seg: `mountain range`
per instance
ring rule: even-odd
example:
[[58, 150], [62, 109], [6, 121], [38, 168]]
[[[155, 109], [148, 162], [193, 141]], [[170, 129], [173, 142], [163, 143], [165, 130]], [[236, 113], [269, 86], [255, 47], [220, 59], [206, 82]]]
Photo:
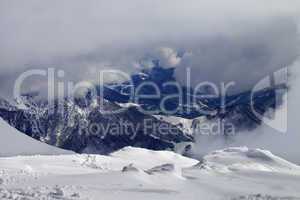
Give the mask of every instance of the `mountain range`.
[[[251, 90], [236, 95], [226, 96], [226, 101], [224, 107], [220, 102], [222, 98], [200, 98], [193, 96], [194, 90], [181, 85], [185, 101], [179, 102], [176, 98], [165, 101], [165, 108], [171, 110], [178, 108], [173, 114], [165, 113], [160, 106], [165, 96], [178, 94], [178, 89], [171, 87], [164, 87], [164, 83], [171, 82], [179, 85], [174, 76], [174, 69], [157, 66], [131, 76], [131, 82], [111, 83], [97, 87], [97, 95], [92, 97], [89, 91], [74, 99], [55, 99], [53, 105], [45, 100], [36, 99], [35, 95], [27, 94], [23, 96], [23, 107], [0, 98], [0, 116], [12, 126], [29, 136], [45, 143], [80, 153], [95, 153], [106, 154], [127, 146], [134, 146], [156, 150], [175, 149], [176, 144], [194, 141], [194, 131], [186, 132], [181, 128], [187, 126], [181, 122], [174, 124], [165, 119], [169, 117], [187, 118], [197, 123], [198, 117], [203, 117], [207, 120], [214, 120], [219, 119], [226, 123], [232, 123], [235, 127], [237, 132], [247, 129], [252, 129], [260, 125], [261, 121], [252, 110], [252, 104], [257, 112], [263, 115], [269, 108], [276, 108], [276, 88], [268, 88], [257, 92], [252, 96]], [[150, 99], [140, 99], [138, 104], [132, 104], [129, 88], [136, 88], [146, 82], [156, 83], [162, 94], [162, 98]], [[147, 95], [152, 93], [151, 88], [143, 87], [138, 94]], [[152, 115], [141, 111], [154, 111]], [[166, 116], [163, 118], [158, 118], [154, 115]], [[163, 132], [160, 127], [168, 127]], [[114, 112], [124, 108], [123, 112]], [[125, 128], [124, 123], [131, 125]], [[224, 130], [225, 138], [228, 131]]]

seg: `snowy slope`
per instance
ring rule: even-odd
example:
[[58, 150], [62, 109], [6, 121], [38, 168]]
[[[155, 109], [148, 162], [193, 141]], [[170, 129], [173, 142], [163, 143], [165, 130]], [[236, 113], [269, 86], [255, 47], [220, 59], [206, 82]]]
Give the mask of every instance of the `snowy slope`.
[[0, 157], [3, 156], [9, 156], [28, 155], [32, 155], [41, 154], [45, 155], [62, 154], [69, 154], [72, 152], [70, 152], [53, 147], [35, 140], [30, 137], [25, 135], [25, 134], [20, 132], [8, 124], [1, 118], [0, 119]]
[[170, 163], [175, 165], [181, 167], [181, 168], [188, 167], [197, 163], [197, 161], [196, 160], [185, 157], [170, 151], [153, 151], [141, 148], [126, 147], [116, 152], [111, 154], [111, 157], [116, 158], [124, 159], [132, 162], [140, 167], [141, 167], [145, 169], [149, 168], [149, 166], [154, 166], [161, 165], [166, 163]]
[[[0, 199], [28, 199], [32, 200], [45, 199], [59, 199], [64, 200], [68, 199], [113, 200], [117, 199], [134, 200], [140, 199], [153, 200], [180, 200], [184, 199], [193, 200], [230, 200], [253, 199], [259, 200], [274, 199], [296, 200], [300, 198], [300, 176], [298, 166], [288, 162], [264, 150], [241, 148], [231, 148], [213, 152], [205, 157], [202, 162], [181, 156], [171, 152], [161, 151], [154, 151], [137, 148], [127, 147], [108, 156], [94, 155], [84, 155], [30, 156], [24, 156], [5, 158], [0, 158]], [[270, 170], [255, 166], [275, 167]], [[209, 163], [210, 168], [206, 168], [204, 163]], [[238, 167], [242, 165], [247, 167]], [[224, 168], [228, 170], [219, 170]]]
[[195, 166], [210, 171], [219, 172], [223, 172], [248, 171], [264, 171], [268, 172], [291, 173], [300, 174], [300, 167], [281, 158], [272, 154], [270, 151], [259, 149], [249, 149], [246, 147], [240, 147], [236, 148], [229, 148], [215, 151], [204, 157], [199, 164]]

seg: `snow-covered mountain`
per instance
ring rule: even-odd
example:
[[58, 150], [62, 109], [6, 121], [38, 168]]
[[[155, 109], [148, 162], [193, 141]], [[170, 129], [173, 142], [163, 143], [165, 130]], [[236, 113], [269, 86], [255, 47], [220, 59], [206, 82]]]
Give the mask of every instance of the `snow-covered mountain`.
[[[158, 115], [166, 115], [166, 111], [176, 111], [172, 116], [184, 117], [182, 118], [193, 119], [202, 116], [208, 116], [212, 118], [220, 118], [234, 124], [237, 128], [244, 129], [254, 128], [260, 124], [260, 119], [256, 117], [251, 108], [251, 103], [253, 103], [254, 109], [262, 115], [270, 108], [275, 108], [276, 106], [275, 91], [277, 87], [285, 87], [285, 85], [277, 85], [254, 93], [247, 91], [232, 95], [226, 93], [225, 102], [222, 103], [222, 97], [209, 98], [204, 96], [212, 93], [203, 86], [203, 91], [196, 91], [191, 87], [187, 87], [176, 80], [174, 73], [175, 69], [173, 68], [165, 68], [159, 65], [155, 59], [153, 62], [154, 67], [149, 69], [145, 69], [141, 72], [131, 75], [131, 80], [119, 83], [107, 84], [103, 86], [99, 86], [99, 89], [104, 98], [110, 101], [121, 103], [127, 103], [131, 101], [131, 99], [135, 99], [135, 92], [131, 93], [133, 91], [144, 83], [146, 82], [154, 83], [160, 91], [160, 98], [139, 98], [139, 104], [144, 110], [153, 111]], [[138, 95], [155, 95], [156, 91], [150, 86], [144, 86], [139, 89]], [[170, 98], [167, 100], [162, 100], [169, 95], [173, 95], [174, 98]], [[164, 106], [164, 110], [161, 109], [161, 102]], [[177, 95], [181, 99], [175, 98]]]
[[[174, 125], [143, 113], [133, 106], [129, 107], [122, 112], [114, 113], [114, 111], [120, 109], [120, 105], [103, 99], [99, 99], [103, 104], [94, 101], [93, 106], [86, 107], [84, 102], [89, 101], [88, 97], [84, 96], [83, 98], [74, 100], [66, 99], [56, 102], [51, 106], [45, 102], [39, 102], [32, 99], [26, 99], [25, 104], [21, 107], [8, 104], [0, 108], [0, 116], [12, 126], [31, 137], [51, 145], [74, 151], [80, 153], [97, 153], [106, 154], [127, 146], [134, 146], [157, 150], [170, 149], [174, 149], [176, 143], [193, 141], [193, 136], [184, 133]], [[161, 126], [169, 128], [160, 131]], [[111, 111], [109, 114], [103, 111]]]
[[[0, 98], [0, 116], [12, 126], [31, 137], [48, 144], [81, 153], [97, 153], [106, 154], [127, 146], [134, 146], [157, 150], [171, 149], [178, 151], [178, 143], [181, 149], [185, 149], [186, 143], [195, 141], [195, 128], [204, 121], [218, 122], [222, 120], [222, 124], [233, 124], [235, 133], [255, 128], [262, 122], [253, 112], [251, 105], [261, 114], [276, 106], [275, 89], [271, 88], [256, 92], [250, 101], [251, 92], [246, 92], [226, 97], [226, 107], [223, 113], [218, 98], [206, 99], [198, 99], [196, 107], [191, 108], [191, 112], [187, 113], [186, 109], [188, 105], [185, 101], [179, 105], [176, 99], [170, 99], [166, 104], [167, 108], [172, 109], [177, 106], [181, 107], [178, 112], [168, 116], [159, 109], [162, 99], [153, 100], [143, 100], [137, 105], [129, 101], [127, 90], [131, 87], [136, 87], [147, 81], [157, 84], [162, 92], [162, 96], [176, 94], [177, 90], [173, 88], [166, 88], [162, 86], [169, 81], [178, 83], [174, 77], [174, 69], [156, 66], [148, 70], [132, 75], [132, 83], [128, 82], [117, 84], [108, 84], [103, 87], [99, 87], [99, 94], [92, 96], [89, 90], [74, 99], [56, 99], [52, 106], [47, 101], [35, 98], [36, 93], [24, 95], [23, 104], [8, 102]], [[189, 99], [194, 104], [193, 89], [182, 86], [183, 99]], [[140, 107], [148, 111], [158, 109], [158, 115], [146, 114], [139, 110]], [[103, 111], [113, 111], [126, 107], [125, 112], [108, 114]], [[204, 114], [199, 112], [198, 108], [213, 111], [212, 114]], [[230, 136], [225, 125], [223, 132], [218, 134], [226, 137]], [[151, 94], [150, 88], [144, 88], [140, 94]], [[164, 133], [159, 132], [159, 127], [168, 127]], [[124, 124], [130, 124], [129, 130]], [[103, 96], [98, 96], [103, 89]]]
[[[161, 100], [152, 101], [151, 99], [140, 102], [142, 104], [133, 104], [125, 97], [127, 88], [131, 87], [130, 82], [125, 82], [118, 84], [109, 84], [98, 88], [103, 90], [103, 96], [91, 96], [88, 91], [78, 98], [72, 99], [64, 99], [56, 100], [54, 105], [49, 106], [47, 101], [36, 99], [31, 94], [24, 96], [23, 104], [12, 104], [0, 98], [0, 116], [11, 125], [27, 135], [51, 145], [71, 150], [76, 152], [97, 153], [105, 154], [122, 148], [126, 146], [134, 146], [157, 150], [170, 149], [175, 149], [176, 144], [186, 142], [193, 142], [194, 138], [193, 133], [195, 126], [200, 123], [202, 119], [215, 121], [220, 120], [225, 124], [230, 124], [234, 125], [235, 133], [257, 127], [262, 122], [254, 114], [250, 104], [252, 103], [257, 110], [256, 111], [262, 114], [270, 108], [274, 108], [276, 104], [275, 99], [275, 92], [272, 88], [258, 92], [254, 95], [253, 102], [250, 101], [251, 92], [246, 92], [231, 96], [226, 97], [226, 108], [224, 113], [221, 110], [219, 99], [198, 99], [201, 107], [211, 111], [215, 114], [205, 115], [200, 113], [193, 107], [189, 113], [185, 112], [186, 102], [181, 105], [175, 100], [169, 100], [166, 107], [172, 109], [177, 106], [181, 106], [180, 112], [170, 115], [160, 112], [153, 116], [139, 111], [138, 106], [149, 111], [159, 108]], [[177, 94], [175, 88], [163, 88], [164, 83], [171, 81], [177, 83], [174, 77], [174, 68], [167, 69], [157, 66], [153, 68], [133, 75], [132, 76], [133, 87], [137, 87], [146, 81], [150, 81], [158, 85], [163, 95]], [[191, 88], [182, 87], [184, 99], [190, 98], [190, 100], [194, 99]], [[161, 125], [170, 127], [173, 131], [162, 134], [154, 127], [161, 127]], [[101, 111], [114, 111], [122, 107], [127, 107], [126, 111], [121, 113], [105, 114]], [[122, 121], [134, 125], [133, 129], [128, 130], [122, 126]], [[144, 132], [145, 121], [150, 121], [151, 130]], [[146, 88], [140, 92], [143, 94], [149, 94], [149, 88]], [[116, 134], [113, 132], [126, 132], [126, 134]], [[227, 136], [227, 128], [222, 135]], [[99, 101], [104, 103], [99, 104]], [[113, 129], [112, 126], [118, 130]]]

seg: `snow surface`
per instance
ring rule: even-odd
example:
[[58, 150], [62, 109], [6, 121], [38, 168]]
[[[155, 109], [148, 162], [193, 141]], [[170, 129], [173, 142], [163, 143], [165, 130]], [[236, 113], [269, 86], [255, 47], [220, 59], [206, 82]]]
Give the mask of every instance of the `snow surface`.
[[196, 199], [214, 200], [256, 199], [260, 200], [267, 199], [276, 199], [295, 200], [300, 198], [300, 171], [298, 166], [288, 162], [264, 150], [242, 148], [231, 148], [213, 152], [205, 157], [201, 162], [167, 151], [154, 151], [131, 147], [127, 147], [108, 156], [94, 155], [80, 155], [24, 156], [0, 158], [0, 199], [86, 199], [105, 200], [126, 199], [130, 200], [141, 199], [157, 200]]
[[117, 199], [132, 200], [174, 200], [178, 199], [197, 200], [268, 200], [272, 199], [279, 200], [293, 200], [300, 199], [300, 167], [272, 154], [268, 151], [260, 149], [249, 149], [245, 147], [231, 148], [215, 151], [203, 157], [201, 161], [185, 157], [170, 151], [155, 151], [138, 148], [126, 147], [108, 156], [97, 155], [75, 154], [52, 147], [34, 140], [12, 128], [2, 120], [0, 120], [1, 135], [0, 148], [1, 155], [6, 157], [0, 157], [0, 200], [10, 199], [19, 200], [38, 200], [42, 199], [53, 200], [113, 200]]
[[70, 154], [71, 152], [53, 147], [51, 146], [38, 141], [20, 132], [13, 127], [12, 127], [8, 124], [1, 118], [0, 119], [0, 156], [8, 156], [29, 155], [35, 155], [40, 154], [44, 155], [63, 154]]

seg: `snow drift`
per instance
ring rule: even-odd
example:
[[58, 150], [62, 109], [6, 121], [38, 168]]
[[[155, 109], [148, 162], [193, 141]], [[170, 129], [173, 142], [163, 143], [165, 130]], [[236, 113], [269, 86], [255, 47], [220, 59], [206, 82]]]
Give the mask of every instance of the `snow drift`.
[[272, 154], [270, 151], [259, 149], [250, 149], [246, 147], [234, 147], [215, 151], [203, 157], [203, 158], [196, 166], [210, 171], [221, 172], [246, 171], [264, 171], [269, 172], [292, 173], [296, 173], [300, 174], [300, 167], [281, 158]]

